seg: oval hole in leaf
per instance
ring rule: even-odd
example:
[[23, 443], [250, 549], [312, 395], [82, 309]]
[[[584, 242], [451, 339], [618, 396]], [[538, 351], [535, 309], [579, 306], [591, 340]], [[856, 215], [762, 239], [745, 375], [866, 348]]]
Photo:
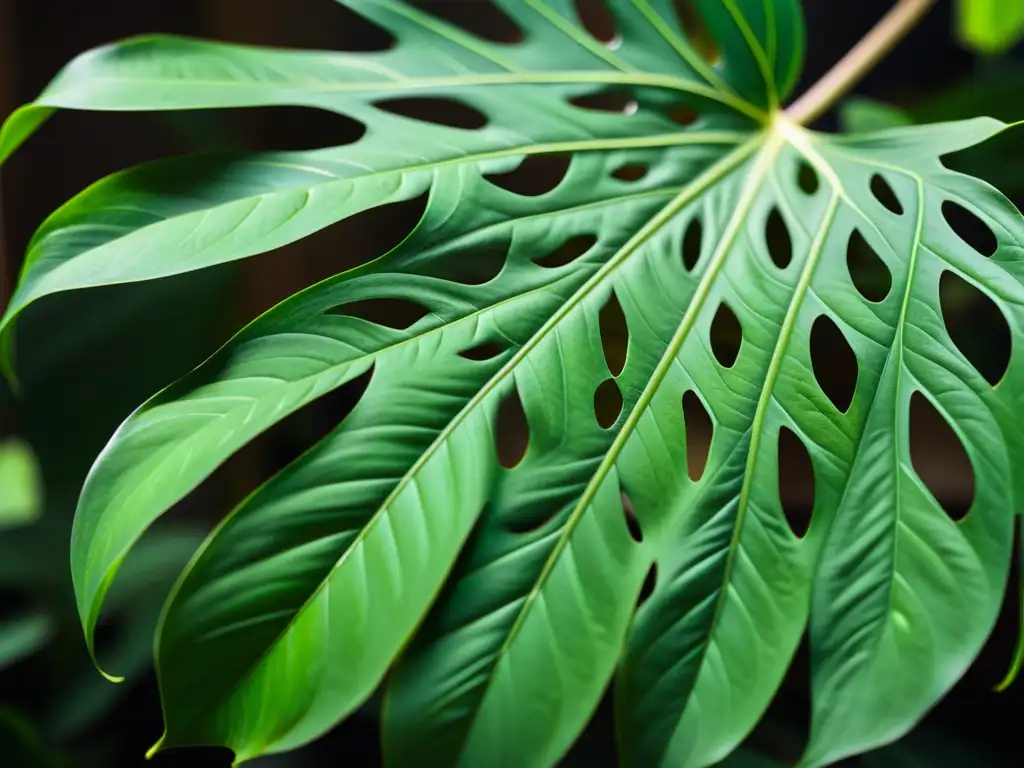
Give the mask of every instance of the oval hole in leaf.
[[370, 261], [389, 251], [405, 239], [422, 217], [428, 201], [428, 192], [412, 199], [376, 206], [334, 223], [297, 241], [236, 263], [245, 287], [244, 310], [246, 316], [254, 317], [268, 310], [309, 286]]
[[804, 442], [788, 427], [782, 426], [779, 431], [778, 440], [778, 478], [780, 503], [787, 521], [794, 535], [802, 539], [806, 534], [811, 521], [815, 488], [815, 481], [812, 461]]
[[568, 171], [571, 159], [571, 154], [560, 153], [545, 155], [531, 155], [526, 157], [521, 164], [511, 171], [498, 174], [487, 174], [484, 178], [491, 183], [505, 190], [516, 194], [530, 197], [543, 195], [555, 189], [564, 178]]
[[197, 145], [194, 151], [231, 150], [247, 149], [255, 151], [305, 151], [331, 148], [355, 143], [366, 134], [366, 126], [359, 121], [332, 111], [306, 107], [276, 106], [213, 110], [192, 110], [168, 113], [169, 117], [183, 133], [194, 134]]
[[557, 268], [567, 265], [588, 252], [597, 243], [597, 237], [589, 234], [574, 235], [553, 252], [540, 258], [534, 259], [534, 263], [546, 268]]
[[813, 323], [810, 336], [810, 353], [814, 375], [821, 389], [836, 408], [843, 414], [848, 411], [854, 397], [859, 375], [859, 367], [855, 352], [841, 330], [831, 318], [826, 315], [819, 315]]
[[705, 61], [714, 67], [721, 62], [720, 48], [717, 41], [712, 34], [702, 14], [691, 0], [673, 0], [680, 27], [692, 46]]
[[870, 184], [870, 190], [877, 201], [892, 213], [898, 215], [903, 215], [904, 209], [895, 192], [886, 180], [881, 175], [876, 173], [871, 177]]
[[672, 121], [681, 126], [686, 127], [690, 126], [697, 122], [699, 114], [693, 107], [686, 105], [678, 105], [670, 107], [666, 110], [666, 114]]
[[627, 92], [607, 90], [576, 97], [570, 100], [571, 104], [584, 110], [634, 115], [638, 110], [639, 106], [633, 95]]
[[1009, 366], [1012, 349], [1012, 338], [1010, 326], [996, 302], [986, 293], [951, 271], [945, 271], [940, 278], [939, 291], [943, 320], [948, 334], [956, 347], [964, 356], [992, 386], [996, 386], [1003, 378]]
[[202, 483], [195, 496], [199, 509], [203, 508], [203, 494], [214, 489], [227, 489], [227, 498], [210, 498], [211, 503], [226, 503], [230, 508], [241, 502], [267, 478], [281, 471], [326, 437], [353, 411], [368, 388], [376, 368], [372, 364], [369, 369], [289, 414], [245, 445]]
[[847, 248], [847, 264], [851, 279], [858, 292], [868, 301], [881, 302], [888, 296], [892, 285], [892, 276], [886, 264], [857, 229], [851, 232]]
[[623, 400], [621, 392], [615, 379], [609, 378], [602, 382], [595, 391], [594, 402], [595, 413], [598, 424], [605, 429], [612, 427], [616, 422], [622, 410]]
[[947, 200], [942, 203], [942, 214], [947, 223], [957, 236], [981, 255], [987, 257], [993, 256], [998, 248], [998, 240], [990, 227], [974, 213], [958, 203]]
[[499, 405], [495, 431], [496, 447], [500, 464], [507, 469], [513, 469], [522, 461], [527, 451], [529, 442], [529, 425], [517, 386]]
[[791, 236], [783, 218], [777, 207], [773, 207], [767, 218], [765, 236], [768, 251], [773, 263], [780, 269], [784, 269], [792, 262], [793, 249]]
[[585, 29], [597, 40], [612, 47], [617, 41], [617, 30], [614, 17], [603, 0], [574, 0], [578, 18]]
[[594, 391], [594, 414], [597, 418], [597, 422], [603, 430], [612, 427], [623, 410], [623, 394], [614, 379], [604, 379]]
[[336, 29], [342, 32], [339, 42], [340, 49], [351, 52], [369, 53], [374, 52], [382, 52], [394, 47], [397, 42], [390, 32], [367, 19], [344, 5], [336, 4], [333, 13], [341, 13]]
[[407, 299], [385, 297], [364, 299], [340, 305], [329, 310], [324, 314], [339, 315], [359, 318], [379, 325], [398, 330], [406, 330], [430, 313], [431, 309]]
[[717, 361], [725, 368], [731, 368], [735, 363], [742, 344], [742, 327], [736, 315], [726, 303], [722, 301], [713, 319], [710, 330], [710, 338], [712, 351]]
[[714, 433], [714, 427], [713, 422], [701, 398], [693, 390], [687, 390], [682, 397], [682, 407], [684, 419], [687, 463], [687, 471], [691, 480], [695, 482], [700, 480], [705, 470]]
[[959, 437], [944, 417], [924, 395], [918, 391], [911, 396], [909, 430], [911, 461], [914, 471], [952, 520], [957, 521], [963, 520], [973, 503], [975, 492], [975, 477], [969, 457]]
[[614, 289], [599, 313], [599, 327], [605, 357], [608, 368], [613, 376], [618, 376], [623, 369], [626, 360], [629, 341], [629, 333], [626, 318]]
[[820, 181], [816, 171], [806, 160], [802, 160], [798, 163], [797, 182], [799, 187], [806, 195], [812, 195], [816, 193], [820, 186]]
[[493, 280], [500, 274], [508, 259], [509, 248], [507, 242], [489, 242], [480, 245], [448, 250], [447, 257], [433, 262], [420, 269], [432, 276], [465, 285], [483, 285]]
[[459, 356], [469, 360], [480, 362], [491, 360], [501, 355], [508, 347], [495, 341], [486, 341], [459, 352]]
[[631, 501], [626, 493], [621, 493], [626, 526], [631, 538], [638, 543], [643, 542], [643, 531]]
[[463, 102], [449, 97], [406, 97], [395, 99], [386, 99], [373, 102], [373, 106], [383, 111], [422, 122], [462, 129], [478, 130], [488, 125], [488, 118], [482, 112]]
[[636, 163], [632, 163], [621, 166], [612, 173], [613, 177], [626, 182], [632, 182], [640, 180], [647, 174], [648, 170], [647, 166]]
[[702, 239], [703, 233], [701, 220], [696, 217], [689, 222], [683, 237], [682, 248], [682, 258], [684, 267], [688, 271], [692, 271], [696, 266], [700, 258], [702, 247]]
[[452, 2], [452, 0], [412, 0], [411, 4], [421, 8], [431, 14], [475, 36], [492, 42], [508, 44], [522, 41], [524, 36], [521, 28], [502, 10], [490, 0], [474, 0], [470, 2]]
[[657, 563], [652, 563], [646, 575], [637, 598], [637, 609], [648, 601], [651, 596], [656, 589], [658, 576]]

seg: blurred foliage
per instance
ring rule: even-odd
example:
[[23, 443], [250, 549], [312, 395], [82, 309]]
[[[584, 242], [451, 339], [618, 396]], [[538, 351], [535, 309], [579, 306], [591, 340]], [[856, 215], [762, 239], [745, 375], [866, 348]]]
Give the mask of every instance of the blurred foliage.
[[[223, 334], [223, 318], [213, 315], [220, 296], [229, 289], [233, 271], [221, 270], [155, 284], [143, 294], [116, 286], [44, 303], [18, 329], [19, 369], [23, 391], [16, 397], [0, 383], [0, 413], [12, 416], [21, 438], [0, 443], [0, 596], [0, 766], [106, 766], [118, 751], [119, 734], [103, 732], [82, 750], [77, 744], [151, 668], [152, 637], [163, 600], [174, 579], [201, 541], [204, 533], [198, 526], [179, 523], [157, 528], [124, 565], [129, 572], [112, 593], [99, 651], [104, 663], [126, 678], [126, 684], [112, 685], [96, 672], [82, 644], [68, 567], [70, 529], [78, 493], [91, 463], [116, 425], [150, 392], [173, 380], [205, 357]], [[173, 311], [184, 322], [168, 324], [163, 319]], [[31, 680], [32, 693], [25, 693], [25, 680]], [[60, 686], [61, 696], [47, 694]], [[17, 519], [18, 527], [2, 525]]]
[[0, 443], [0, 530], [33, 522], [41, 512], [42, 498], [41, 480], [36, 460], [29, 446], [19, 440], [12, 439]]
[[1020, 0], [960, 0], [958, 7], [958, 30], [960, 38], [969, 46], [985, 53], [1004, 53], [1024, 36], [1024, 3]]
[[841, 131], [848, 133], [869, 133], [914, 124], [914, 118], [904, 110], [896, 106], [873, 99], [862, 97], [853, 97], [843, 102], [840, 112]]

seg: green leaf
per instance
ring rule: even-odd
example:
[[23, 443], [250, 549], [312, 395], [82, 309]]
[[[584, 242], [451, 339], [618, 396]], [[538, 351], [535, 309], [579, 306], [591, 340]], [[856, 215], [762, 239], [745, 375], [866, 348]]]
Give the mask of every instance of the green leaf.
[[876, 100], [860, 97], [854, 97], [846, 100], [841, 106], [839, 117], [843, 132], [849, 133], [868, 133], [912, 125], [914, 121], [912, 117], [903, 110], [895, 106]]
[[53, 634], [54, 624], [52, 617], [45, 613], [35, 612], [21, 615], [14, 618], [0, 618], [0, 670], [12, 665], [42, 648], [49, 640]]
[[27, 444], [16, 440], [0, 441], [0, 531], [7, 528], [28, 524], [35, 521], [42, 512], [42, 498], [41, 479], [34, 455]]
[[[804, 43], [801, 11], [794, 0], [693, 0], [721, 60], [691, 42], [693, 15], [677, 18], [670, 0], [609, 0], [617, 37], [609, 46], [586, 31], [571, 0], [499, 0], [498, 5], [524, 33], [522, 43], [494, 44], [398, 0], [352, 0], [344, 3], [389, 30], [396, 45], [374, 55], [284, 52], [165, 38], [130, 41], [84, 55], [4, 128], [9, 150], [52, 108], [163, 109], [291, 103], [337, 111], [367, 126], [357, 143], [316, 152], [198, 156], [146, 165], [99, 182], [48, 219], [35, 239], [5, 326], [31, 301], [57, 291], [148, 279], [250, 256], [369, 208], [426, 195], [425, 213], [412, 233], [382, 258], [308, 288], [256, 319], [202, 365], [146, 402], [122, 424], [96, 462], [80, 497], [72, 543], [72, 577], [89, 648], [104, 600], [122, 562], [144, 531], [254, 437], [313, 400], [347, 384], [359, 403], [325, 438], [232, 510], [191, 561], [164, 607], [156, 649], [167, 731], [159, 745], [225, 744], [240, 761], [306, 744], [363, 703], [391, 670], [383, 716], [385, 755], [393, 765], [555, 765], [585, 725], [614, 675], [620, 750], [624, 764], [708, 766], [731, 754], [766, 711], [807, 628], [812, 642], [814, 713], [806, 766], [823, 765], [899, 738], [955, 683], [982, 646], [998, 614], [1009, 564], [1013, 516], [1021, 497], [1024, 294], [1024, 220], [998, 191], [939, 162], [1006, 130], [991, 118], [843, 137], [812, 134], [777, 111], [798, 73]], [[976, 496], [965, 520], [953, 521], [917, 473], [911, 457], [910, 402], [922, 397], [951, 428], [972, 462]], [[990, 381], [949, 333], [938, 285], [948, 273], [991, 299], [1014, 342], [1004, 371]], [[786, 434], [806, 448], [814, 478], [813, 513], [806, 533], [786, 513], [779, 477]], [[832, 323], [857, 361], [844, 404], [825, 383], [811, 338], [820, 323]], [[389, 112], [388, 100], [415, 95], [475, 110], [478, 127], [454, 127]], [[552, 155], [568, 159], [564, 177], [545, 192], [515, 191], [514, 174]], [[995, 247], [979, 254], [946, 218], [950, 204], [972, 212]], [[874, 252], [874, 283], [851, 273], [849, 250]], [[618, 109], [594, 109], [592, 97], [625, 101]], [[617, 306], [623, 327], [608, 327]]]
[[1001, 53], [1009, 49], [1024, 36], [1024, 6], [1017, 0], [959, 0], [958, 9], [958, 30], [961, 37], [966, 44], [984, 53]]

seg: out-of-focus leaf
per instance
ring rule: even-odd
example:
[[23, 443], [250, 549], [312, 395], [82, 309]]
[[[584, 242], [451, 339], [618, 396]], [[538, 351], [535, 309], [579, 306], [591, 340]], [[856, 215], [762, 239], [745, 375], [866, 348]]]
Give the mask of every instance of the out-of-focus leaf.
[[[145, 537], [126, 560], [122, 572], [127, 578], [120, 579], [111, 591], [109, 605], [117, 611], [115, 641], [104, 653], [124, 674], [129, 683], [138, 680], [152, 664], [152, 640], [162, 603], [176, 575], [180, 572], [203, 539], [201, 532], [187, 529], [167, 529], [155, 531]], [[96, 674], [90, 665], [81, 669], [75, 676], [62, 696], [54, 703], [46, 722], [48, 735], [59, 741], [71, 739], [103, 718], [117, 702], [124, 691], [124, 686], [114, 686]]]
[[12, 440], [0, 444], [0, 530], [30, 523], [37, 519], [41, 512], [42, 492], [40, 476], [35, 457], [28, 445], [19, 440]]
[[9, 619], [0, 619], [0, 671], [37, 652], [52, 636], [54, 629], [54, 623], [51, 616], [44, 612], [32, 612]]
[[840, 123], [843, 131], [850, 133], [869, 133], [899, 127], [913, 125], [914, 119], [904, 110], [891, 104], [868, 98], [856, 97], [846, 100], [842, 105], [839, 112]]
[[152, 637], [159, 613], [159, 597], [155, 597], [147, 607], [140, 604], [138, 613], [126, 614], [117, 640], [105, 654], [117, 663], [119, 669], [124, 670], [127, 682], [123, 686], [114, 685], [97, 675], [91, 666], [83, 666], [63, 689], [60, 697], [56, 698], [46, 720], [46, 733], [56, 741], [62, 742], [72, 739], [106, 716], [124, 693], [127, 686], [138, 680], [152, 663]]
[[960, 734], [931, 725], [924, 725], [898, 742], [881, 749], [863, 755], [860, 760], [862, 768], [935, 768], [941, 766], [983, 766], [987, 768], [1009, 768], [1017, 763], [999, 755], [987, 745], [965, 740]]
[[1019, 0], [960, 0], [958, 8], [958, 30], [960, 38], [969, 46], [985, 53], [1003, 53], [1017, 43], [1024, 35], [1024, 3]]
[[0, 706], [0, 763], [6, 768], [54, 768], [64, 764], [45, 748], [43, 740], [36, 726], [19, 712], [9, 706]]

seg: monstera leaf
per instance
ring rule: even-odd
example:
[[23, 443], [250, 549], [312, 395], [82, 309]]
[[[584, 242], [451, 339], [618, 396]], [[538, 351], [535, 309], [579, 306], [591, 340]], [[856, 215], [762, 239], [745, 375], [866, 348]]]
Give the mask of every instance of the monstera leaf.
[[[206, 363], [141, 406], [110, 439], [83, 488], [72, 541], [72, 574], [88, 642], [120, 562], [148, 527], [248, 441], [315, 398], [347, 384], [366, 392], [334, 431], [227, 515], [185, 570], [165, 607], [155, 649], [167, 726], [161, 745], [226, 744], [240, 761], [314, 740], [367, 699], [390, 671], [382, 717], [387, 761], [396, 765], [554, 765], [572, 744], [613, 678], [621, 757], [627, 765], [707, 766], [729, 755], [765, 712], [806, 629], [813, 649], [813, 725], [804, 765], [821, 765], [895, 739], [913, 726], [969, 666], [993, 626], [1005, 587], [1022, 476], [1024, 221], [1013, 206], [985, 182], [948, 170], [941, 159], [1006, 129], [990, 118], [843, 138], [807, 132], [779, 109], [799, 73], [805, 34], [798, 0], [609, 0], [596, 24], [568, 0], [498, 0], [493, 9], [520, 39], [491, 41], [443, 18], [453, 5], [350, 0], [343, 3], [390, 33], [391, 48], [367, 54], [265, 50], [161, 36], [132, 40], [84, 54], [4, 126], [0, 156], [8, 154], [55, 109], [131, 110], [296, 105], [340, 112], [366, 126], [356, 143], [319, 151], [219, 154], [158, 161], [104, 179], [58, 210], [38, 231], [3, 326], [8, 340], [21, 309], [49, 293], [166, 276], [268, 251], [368, 208], [419, 199], [426, 208], [415, 230], [383, 257], [300, 292], [250, 324]], [[970, 458], [976, 489], [962, 520], [949, 515], [915, 469], [911, 454], [912, 406], [948, 426]], [[987, 356], [950, 334], [941, 289], [951, 284], [993, 307], [1011, 352]], [[788, 514], [780, 498], [780, 442], [807, 454], [815, 481], [811, 520]], [[855, 364], [856, 374], [837, 382], [811, 341], [821, 337]]]

